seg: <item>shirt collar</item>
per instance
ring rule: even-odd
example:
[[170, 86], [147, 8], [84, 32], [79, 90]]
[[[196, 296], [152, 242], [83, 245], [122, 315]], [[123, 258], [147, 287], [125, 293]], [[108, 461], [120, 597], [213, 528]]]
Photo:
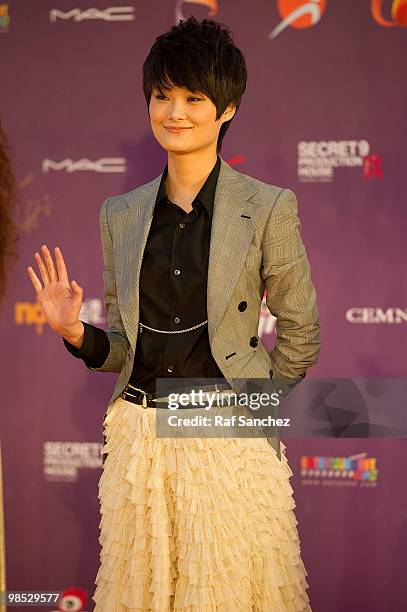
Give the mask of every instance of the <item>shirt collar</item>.
[[[205, 182], [196, 196], [194, 200], [199, 200], [205, 207], [210, 217], [212, 217], [213, 211], [215, 192], [221, 164], [221, 159], [218, 154], [217, 160], [211, 172]], [[166, 198], [167, 200], [167, 195], [165, 186], [165, 182], [168, 172], [168, 165], [166, 165], [162, 175], [155, 203], [156, 205]]]

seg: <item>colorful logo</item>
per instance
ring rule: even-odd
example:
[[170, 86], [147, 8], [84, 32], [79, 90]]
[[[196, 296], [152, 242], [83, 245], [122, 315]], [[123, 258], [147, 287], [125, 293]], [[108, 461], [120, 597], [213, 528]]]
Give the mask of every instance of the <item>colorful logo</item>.
[[0, 32], [4, 33], [8, 32], [10, 20], [10, 17], [8, 13], [8, 5], [6, 4], [0, 4]]
[[318, 23], [326, 9], [326, 0], [278, 0], [277, 7], [282, 20], [269, 35], [269, 39], [273, 39], [280, 33], [288, 27], [299, 29], [309, 28]]
[[390, 21], [383, 17], [382, 4], [383, 6], [383, 0], [371, 0], [371, 13], [376, 22], [380, 25], [386, 27], [398, 26], [407, 27], [407, 0], [393, 0], [391, 4], [391, 19]]
[[368, 457], [366, 452], [349, 457], [337, 456], [301, 456], [300, 460], [301, 476], [304, 478], [316, 480], [321, 478], [339, 482], [362, 482], [376, 483], [378, 478], [377, 457]]

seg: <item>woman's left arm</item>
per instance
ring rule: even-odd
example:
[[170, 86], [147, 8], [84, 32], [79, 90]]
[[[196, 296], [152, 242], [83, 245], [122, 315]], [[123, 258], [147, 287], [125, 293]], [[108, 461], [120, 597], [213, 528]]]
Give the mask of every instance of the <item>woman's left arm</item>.
[[307, 368], [315, 364], [319, 353], [319, 316], [315, 288], [311, 279], [311, 269], [300, 233], [301, 227], [297, 213], [298, 209], [297, 198], [291, 189], [283, 189], [278, 196], [267, 221], [262, 244], [263, 254], [262, 275], [266, 288], [266, 301], [271, 314], [276, 317], [276, 328], [277, 338], [275, 346], [270, 355], [273, 378], [294, 379], [298, 382], [305, 375]]

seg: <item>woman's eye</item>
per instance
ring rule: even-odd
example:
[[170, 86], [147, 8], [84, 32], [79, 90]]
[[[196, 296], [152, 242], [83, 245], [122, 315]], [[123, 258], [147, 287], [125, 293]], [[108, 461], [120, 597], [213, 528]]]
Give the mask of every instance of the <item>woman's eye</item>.
[[[192, 96], [191, 96], [187, 98], [187, 101], [191, 102], [200, 101], [204, 99], [202, 98], [196, 97]], [[168, 99], [167, 96], [166, 96], [162, 94], [155, 94], [155, 96], [154, 97], [159, 100], [164, 100]]]

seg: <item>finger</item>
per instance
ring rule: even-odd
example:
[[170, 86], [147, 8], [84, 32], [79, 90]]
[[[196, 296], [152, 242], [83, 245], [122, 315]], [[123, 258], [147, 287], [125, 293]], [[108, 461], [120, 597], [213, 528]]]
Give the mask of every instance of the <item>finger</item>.
[[46, 245], [42, 245], [42, 250], [49, 276], [51, 282], [52, 281], [57, 281], [58, 279], [57, 274], [54, 263], [49, 250], [47, 246]]
[[81, 286], [74, 280], [72, 280], [71, 284], [72, 288], [75, 293], [80, 294], [83, 290]]
[[43, 282], [44, 282], [44, 287], [47, 287], [50, 283], [50, 281], [47, 269], [39, 253], [37, 251], [35, 254], [35, 258], [39, 268]]
[[62, 253], [59, 247], [55, 247], [55, 256], [58, 275], [60, 281], [67, 285], [69, 285], [68, 275], [66, 267]]
[[27, 271], [31, 280], [37, 295], [42, 289], [42, 285], [35, 272], [31, 266], [27, 267]]

